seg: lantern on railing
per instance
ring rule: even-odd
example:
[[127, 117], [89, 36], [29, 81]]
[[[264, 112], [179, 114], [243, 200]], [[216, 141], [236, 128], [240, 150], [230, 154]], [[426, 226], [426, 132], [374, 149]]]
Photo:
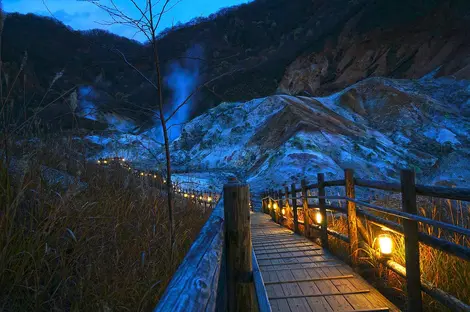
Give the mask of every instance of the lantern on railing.
[[207, 200], [209, 202], [213, 201], [212, 200], [212, 197], [209, 196]]
[[144, 176], [144, 173], [142, 172], [139, 174], [142, 176]]
[[320, 225], [321, 224], [322, 224], [323, 219], [322, 215], [320, 211], [316, 211], [315, 214], [315, 220], [316, 224]]
[[100, 164], [101, 164], [101, 160], [98, 160], [97, 163]]
[[383, 257], [391, 257], [391, 255], [393, 251], [393, 240], [390, 234], [388, 233], [381, 233], [377, 238], [378, 246], [380, 254]]
[[188, 198], [189, 195], [186, 193], [184, 195], [185, 198]]
[[277, 202], [274, 202], [273, 207], [274, 211], [278, 211], [277, 210], [279, 207]]
[[103, 163], [106, 164], [109, 162], [106, 160], [104, 160]]
[[281, 211], [283, 216], [285, 216], [286, 212], [285, 208], [283, 208], [282, 211]]

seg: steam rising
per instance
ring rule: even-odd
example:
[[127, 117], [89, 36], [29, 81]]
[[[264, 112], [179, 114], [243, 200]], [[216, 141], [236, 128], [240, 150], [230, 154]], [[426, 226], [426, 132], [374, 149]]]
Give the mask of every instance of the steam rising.
[[79, 116], [85, 118], [92, 120], [97, 120], [97, 112], [98, 112], [96, 107], [93, 103], [92, 100], [96, 99], [95, 98], [95, 94], [93, 88], [90, 86], [83, 86], [79, 88], [79, 97], [80, 101], [79, 106]]
[[[164, 81], [166, 86], [172, 91], [171, 101], [166, 106], [172, 108], [165, 111], [168, 116], [191, 95], [198, 86], [200, 82], [199, 80], [200, 68], [200, 59], [203, 58], [204, 50], [200, 45], [196, 45], [185, 52], [185, 58], [183, 58], [179, 61], [171, 62], [167, 71], [171, 73], [166, 76]], [[185, 122], [189, 120], [192, 105], [194, 101], [194, 96], [192, 96], [186, 104], [178, 110], [178, 111], [171, 119], [168, 124], [170, 141], [176, 139], [180, 134]]]

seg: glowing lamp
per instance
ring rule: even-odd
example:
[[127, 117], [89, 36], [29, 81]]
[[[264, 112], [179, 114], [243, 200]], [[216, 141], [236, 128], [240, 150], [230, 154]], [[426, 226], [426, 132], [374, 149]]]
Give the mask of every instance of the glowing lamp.
[[126, 159], [124, 158], [120, 159], [123, 161], [121, 162], [125, 162]]
[[103, 163], [106, 164], [109, 162], [106, 160], [104, 160]]
[[202, 200], [204, 198], [201, 196], [200, 195], [199, 200]]
[[388, 234], [387, 234], [383, 233], [385, 234], [380, 234], [377, 238], [379, 250], [381, 255], [385, 257], [390, 257], [393, 251], [393, 242], [392, 237]]
[[193, 194], [192, 193], [191, 198], [195, 198], [195, 195]]
[[286, 211], [284, 207], [282, 210], [282, 215], [285, 215], [286, 213]]
[[322, 216], [320, 211], [317, 211], [315, 214], [315, 221], [317, 224], [321, 224], [323, 220], [322, 221]]
[[184, 195], [185, 198], [188, 198], [188, 194], [186, 192]]
[[157, 178], [157, 176], [155, 175], [152, 177]]
[[208, 199], [208, 202], [211, 202], [212, 201], [212, 197], [208, 197], [207, 201]]
[[101, 164], [101, 161], [99, 160], [96, 162], [99, 164]]
[[274, 202], [273, 207], [275, 211], [276, 211], [279, 207], [277, 202]]
[[144, 176], [144, 173], [142, 172], [139, 174], [142, 176]]
[[272, 207], [272, 205], [270, 201], [268, 204], [268, 208], [271, 209]]

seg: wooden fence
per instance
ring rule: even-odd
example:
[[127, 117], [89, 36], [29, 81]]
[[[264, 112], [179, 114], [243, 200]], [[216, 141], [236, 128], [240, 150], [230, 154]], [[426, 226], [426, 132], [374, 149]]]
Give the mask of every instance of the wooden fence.
[[[250, 198], [248, 185], [233, 180], [224, 186], [224, 190], [217, 203], [211, 215], [193, 244], [170, 282], [158, 304], [155, 311], [250, 311], [271, 312], [268, 299], [254, 254], [251, 243], [250, 214]], [[185, 197], [192, 197], [189, 192], [180, 189], [176, 190]]]
[[[358, 256], [360, 248], [376, 248], [374, 241], [370, 236], [363, 221], [377, 225], [404, 236], [405, 248], [405, 267], [393, 261], [384, 254], [380, 258], [383, 264], [390, 269], [406, 279], [408, 306], [408, 311], [418, 312], [422, 310], [422, 299], [421, 290], [453, 310], [458, 311], [470, 311], [470, 306], [422, 279], [420, 275], [419, 248], [419, 242], [467, 261], [470, 261], [470, 248], [421, 232], [418, 227], [419, 223], [470, 237], [470, 230], [447, 223], [431, 219], [418, 215], [416, 196], [420, 195], [455, 200], [470, 201], [470, 189], [450, 188], [420, 185], [415, 183], [415, 172], [410, 170], [401, 170], [401, 183], [392, 183], [359, 179], [355, 178], [353, 170], [346, 169], [343, 180], [325, 181], [324, 174], [319, 173], [317, 177], [317, 183], [309, 184], [304, 179], [299, 187], [295, 184], [280, 190], [272, 190], [264, 192], [262, 202], [262, 209], [265, 213], [269, 213], [276, 222], [280, 223], [285, 218], [286, 208], [292, 209], [294, 231], [300, 234], [299, 225], [303, 225], [303, 234], [309, 238], [312, 229], [318, 230], [322, 246], [328, 249], [328, 234], [347, 243], [349, 247], [348, 251], [350, 264], [354, 267], [358, 262]], [[379, 206], [356, 199], [356, 187], [396, 192], [401, 192], [402, 210], [393, 209]], [[328, 228], [328, 220], [327, 211], [347, 215], [348, 236]], [[344, 187], [345, 196], [326, 196], [327, 187]], [[394, 222], [376, 215], [377, 212], [396, 218], [400, 222]], [[326, 200], [344, 202], [346, 207], [328, 204]], [[318, 195], [310, 195], [309, 192], [316, 190]], [[313, 200], [317, 201], [314, 205], [310, 204]], [[314, 210], [316, 214], [312, 217]]]
[[212, 209], [214, 204], [218, 202], [221, 196], [220, 194], [210, 191], [204, 191], [189, 189], [183, 189], [177, 186], [175, 186], [173, 191], [176, 195], [191, 201], [202, 206], [206, 208]]

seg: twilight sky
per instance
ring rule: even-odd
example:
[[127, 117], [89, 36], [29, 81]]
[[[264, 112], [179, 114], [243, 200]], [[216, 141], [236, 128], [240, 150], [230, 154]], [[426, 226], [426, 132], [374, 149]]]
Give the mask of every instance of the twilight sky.
[[[135, 35], [135, 30], [129, 27], [119, 25], [107, 26], [98, 24], [102, 22], [110, 21], [109, 16], [93, 4], [78, 0], [0, 0], [3, 4], [3, 9], [7, 12], [32, 13], [40, 15], [51, 16], [47, 8], [59, 20], [77, 30], [84, 30], [96, 28], [100, 28], [105, 29], [123, 36], [132, 37], [137, 40], [144, 41], [144, 36], [140, 34]], [[186, 22], [196, 17], [203, 16], [207, 16], [217, 11], [222, 8], [249, 2], [252, 0], [181, 0], [172, 10], [165, 14], [160, 27], [160, 31], [178, 22]], [[125, 12], [137, 16], [138, 12], [133, 5], [130, 0], [114, 0], [114, 3]], [[145, 6], [145, 0], [135, 0], [140, 5]], [[100, 2], [104, 4], [109, 4], [109, 0], [101, 0]], [[162, 7], [157, 3], [155, 12]], [[172, 0], [174, 4], [180, 0]], [[155, 3], [160, 2], [156, 0]]]

